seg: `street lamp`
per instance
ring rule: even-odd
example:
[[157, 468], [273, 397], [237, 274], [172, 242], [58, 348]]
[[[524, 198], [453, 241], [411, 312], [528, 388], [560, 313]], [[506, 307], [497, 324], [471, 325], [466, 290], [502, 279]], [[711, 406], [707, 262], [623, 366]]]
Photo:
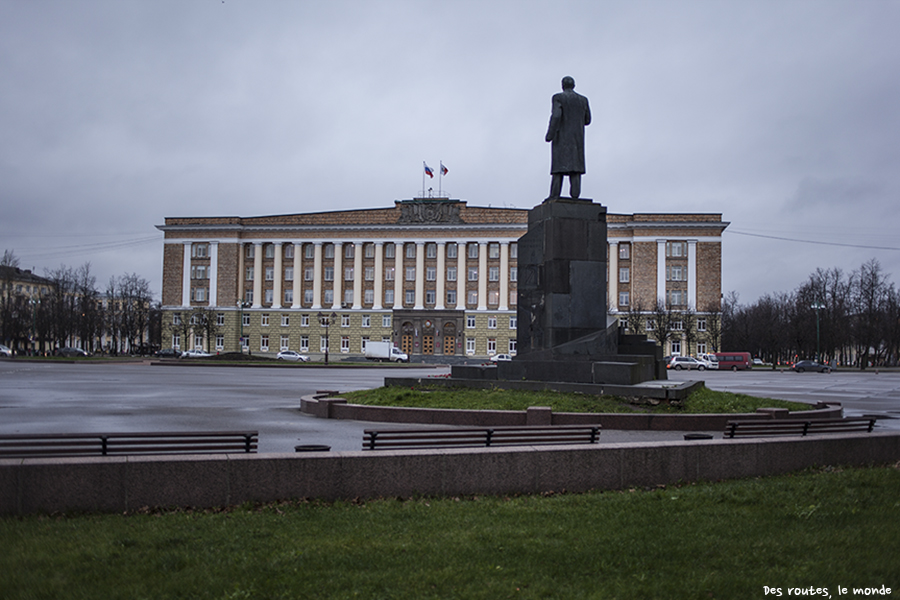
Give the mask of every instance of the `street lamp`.
[[820, 359], [820, 334], [819, 315], [819, 311], [825, 308], [824, 304], [817, 302], [810, 307], [816, 311], [817, 335], [817, 341], [816, 362], [818, 363]]
[[[239, 351], [241, 353], [243, 353], [243, 342], [244, 338], [243, 333], [243, 309], [249, 307], [251, 303], [244, 301], [237, 301], [237, 305], [240, 311], [240, 328]], [[248, 347], [249, 350], [249, 344]]]
[[330, 316], [319, 312], [317, 316], [321, 325], [325, 330], [325, 346], [324, 361], [327, 366], [329, 360], [329, 327], [333, 320], [337, 318], [337, 314], [333, 311]]

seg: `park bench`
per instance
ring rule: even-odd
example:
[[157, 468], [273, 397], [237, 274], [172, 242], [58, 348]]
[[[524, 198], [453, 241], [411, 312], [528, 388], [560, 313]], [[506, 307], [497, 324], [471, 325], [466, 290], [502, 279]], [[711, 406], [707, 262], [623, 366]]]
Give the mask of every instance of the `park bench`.
[[0, 435], [0, 458], [23, 458], [46, 457], [146, 455], [157, 454], [240, 453], [255, 453], [258, 445], [258, 431], [228, 432], [114, 433], [76, 434], [28, 434]]
[[364, 431], [363, 450], [373, 450], [463, 447], [489, 447], [517, 445], [574, 444], [592, 444], [598, 442], [601, 428], [598, 424], [591, 426], [539, 426], [476, 428], [395, 429]]
[[812, 419], [808, 420], [792, 419], [758, 420], [735, 420], [726, 422], [724, 438], [798, 435], [803, 436], [814, 434], [854, 432], [872, 432], [876, 421], [875, 418], [843, 418], [839, 419]]

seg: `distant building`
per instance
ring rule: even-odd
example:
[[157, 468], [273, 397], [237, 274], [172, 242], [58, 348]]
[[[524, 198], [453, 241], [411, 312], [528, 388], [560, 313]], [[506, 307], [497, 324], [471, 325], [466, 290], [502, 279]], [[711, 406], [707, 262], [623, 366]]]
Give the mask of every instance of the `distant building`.
[[[528, 210], [468, 206], [463, 200], [418, 198], [400, 201], [387, 208], [297, 214], [280, 216], [169, 218], [159, 228], [165, 235], [163, 254], [163, 345], [183, 350], [198, 347], [213, 352], [247, 351], [272, 354], [289, 349], [312, 355], [330, 354], [361, 355], [369, 341], [391, 341], [410, 355], [487, 357], [499, 353], [516, 354], [517, 239], [526, 232]], [[638, 295], [648, 305], [659, 296], [673, 307], [701, 309], [721, 296], [721, 235], [726, 226], [719, 214], [608, 214], [610, 313], [626, 311]], [[327, 332], [319, 317], [331, 317]]]
[[35, 316], [42, 299], [49, 295], [54, 288], [54, 283], [50, 280], [36, 275], [29, 270], [24, 270], [17, 267], [0, 266], [0, 342], [19, 353], [34, 351], [36, 338]]

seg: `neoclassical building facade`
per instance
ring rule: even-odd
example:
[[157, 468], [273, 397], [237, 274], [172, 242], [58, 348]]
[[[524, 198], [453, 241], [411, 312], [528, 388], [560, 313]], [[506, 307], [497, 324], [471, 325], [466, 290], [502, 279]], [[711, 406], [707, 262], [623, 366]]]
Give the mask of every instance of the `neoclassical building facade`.
[[[394, 207], [275, 216], [168, 218], [158, 228], [164, 232], [162, 309], [164, 314], [163, 343], [177, 349], [202, 348], [210, 352], [246, 351], [273, 355], [281, 350], [293, 350], [318, 358], [328, 352], [333, 355], [362, 355], [368, 341], [391, 341], [410, 355], [445, 355], [485, 357], [501, 353], [516, 354], [517, 240], [527, 229], [528, 210], [468, 206], [466, 201], [433, 198], [396, 201]], [[633, 298], [664, 298], [672, 305], [703, 307], [721, 296], [721, 235], [726, 225], [719, 215], [608, 215], [610, 312], [626, 311]]]

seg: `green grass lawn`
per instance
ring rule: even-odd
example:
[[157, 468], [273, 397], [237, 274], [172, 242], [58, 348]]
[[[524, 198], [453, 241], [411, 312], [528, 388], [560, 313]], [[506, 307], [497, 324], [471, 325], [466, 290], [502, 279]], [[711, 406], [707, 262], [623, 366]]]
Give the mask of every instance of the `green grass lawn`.
[[765, 598], [763, 586], [778, 588], [789, 598], [788, 588], [825, 588], [837, 599], [837, 587], [887, 587], [900, 594], [900, 470], [895, 466], [855, 469], [820, 469], [790, 476], [613, 492], [538, 496], [392, 499], [363, 502], [299, 502], [240, 507], [220, 511], [7, 518], [0, 519], [0, 599], [17, 599], [320, 598], [621, 598]]
[[772, 399], [760, 398], [734, 393], [713, 391], [704, 387], [694, 393], [679, 406], [671, 406], [665, 403], [654, 405], [643, 403], [638, 404], [636, 399], [613, 396], [593, 396], [575, 393], [517, 391], [496, 389], [488, 390], [437, 387], [429, 388], [382, 387], [372, 390], [363, 390], [341, 394], [348, 402], [369, 405], [432, 408], [448, 408], [476, 410], [524, 410], [531, 406], [549, 406], [556, 412], [615, 413], [648, 411], [670, 413], [738, 413], [753, 412], [760, 407], [777, 407], [792, 410], [807, 410], [811, 405]]

